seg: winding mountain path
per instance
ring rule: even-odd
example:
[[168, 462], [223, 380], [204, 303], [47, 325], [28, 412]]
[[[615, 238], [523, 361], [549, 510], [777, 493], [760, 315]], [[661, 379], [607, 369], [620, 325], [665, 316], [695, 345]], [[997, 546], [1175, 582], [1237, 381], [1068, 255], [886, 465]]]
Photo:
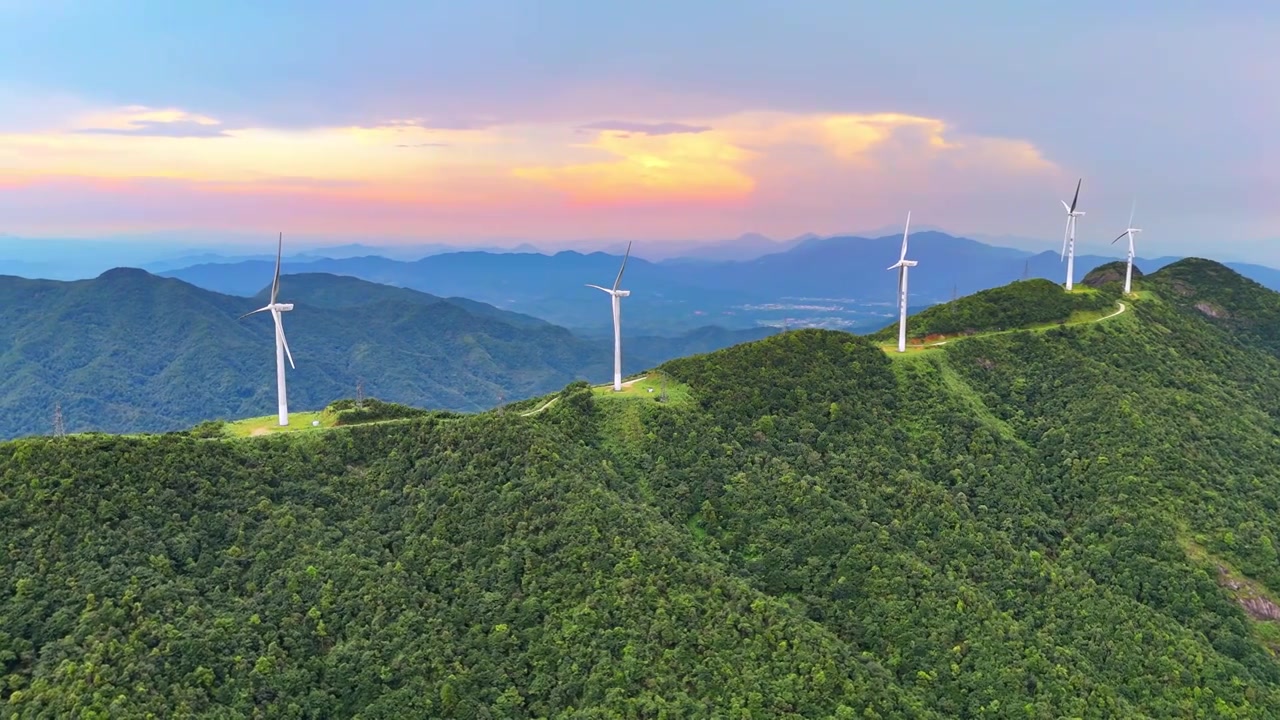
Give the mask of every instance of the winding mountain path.
[[[1129, 308], [1123, 301], [1117, 301], [1118, 309], [1111, 314], [1089, 320], [1072, 323], [1068, 323], [1068, 325], [1074, 325], [1092, 323], [1110, 319], [1115, 317], [1125, 312]], [[922, 349], [941, 346], [947, 344], [950, 340], [943, 340], [937, 342], [925, 344], [917, 347]], [[965, 337], [981, 337], [987, 335], [991, 335], [1019, 331], [1017, 330], [1006, 330], [996, 332], [980, 333]], [[887, 352], [897, 349], [889, 346], [881, 346]], [[957, 340], [967, 338], [951, 338]]]
[[554, 403], [555, 403], [559, 396], [557, 396], [550, 399], [542, 405], [533, 410], [519, 414], [522, 417], [526, 417], [541, 413]]
[[[522, 418], [538, 414], [544, 411], [554, 403], [555, 403], [559, 396], [557, 396], [550, 399], [542, 405], [533, 410], [519, 414]], [[622, 387], [628, 387], [641, 380], [647, 379], [647, 374], [621, 383]], [[610, 383], [593, 386], [593, 388], [610, 387]]]
[[1118, 302], [1118, 307], [1117, 311], [1111, 314], [1093, 321], [1095, 322], [1112, 318], [1126, 311], [1127, 307], [1125, 303], [1122, 302]]

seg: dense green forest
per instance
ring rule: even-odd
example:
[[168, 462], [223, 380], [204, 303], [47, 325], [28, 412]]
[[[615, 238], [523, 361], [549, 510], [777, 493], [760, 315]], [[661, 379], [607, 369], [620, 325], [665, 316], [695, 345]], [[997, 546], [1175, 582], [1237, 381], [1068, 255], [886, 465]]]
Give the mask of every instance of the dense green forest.
[[[238, 320], [239, 316], [266, 303], [265, 291], [256, 298], [226, 296], [134, 269], [118, 268], [91, 280], [67, 282], [0, 277], [0, 438], [53, 432], [54, 407], [59, 405], [68, 430], [121, 432], [177, 430], [211, 418], [234, 419], [272, 414], [277, 406], [272, 319], [265, 314]], [[513, 400], [550, 393], [579, 378], [606, 381], [612, 374], [612, 338], [583, 338], [550, 323], [462, 298], [445, 298], [333, 274], [285, 275], [281, 299], [296, 306], [282, 318], [296, 367], [287, 369], [290, 408], [317, 411], [336, 398], [353, 395], [359, 379], [369, 392], [387, 400], [426, 408], [476, 412]], [[773, 330], [735, 331], [710, 326], [670, 338], [625, 337], [624, 368], [637, 371], [671, 358], [764, 337]]]
[[[1143, 278], [1127, 312], [1104, 319], [972, 337], [901, 356], [848, 333], [803, 330], [667, 363], [657, 370], [671, 399], [570, 385], [535, 412], [434, 415], [258, 438], [224, 439], [209, 433], [21, 439], [0, 445], [0, 588], [0, 704], [12, 717], [545, 718], [1267, 718], [1280, 716], [1280, 557], [1280, 361], [1265, 322], [1280, 299], [1214, 262], [1187, 260]], [[1109, 282], [1095, 291], [1105, 308], [1121, 300]]]

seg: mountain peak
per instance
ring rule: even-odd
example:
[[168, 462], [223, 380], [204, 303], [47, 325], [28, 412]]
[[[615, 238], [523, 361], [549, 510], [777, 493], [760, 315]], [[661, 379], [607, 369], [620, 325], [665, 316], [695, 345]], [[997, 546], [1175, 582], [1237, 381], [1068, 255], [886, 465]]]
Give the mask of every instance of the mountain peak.
[[110, 282], [131, 281], [135, 282], [140, 280], [151, 279], [159, 280], [162, 279], [142, 269], [130, 267], [117, 267], [105, 271], [99, 275], [96, 279], [101, 281]]
[[[1126, 272], [1127, 261], [1119, 260], [1112, 262], [1106, 263], [1095, 268], [1085, 275], [1080, 284], [1090, 287], [1098, 288], [1111, 283], [1123, 283]], [[1145, 276], [1135, 263], [1132, 272], [1132, 278], [1136, 280]]]

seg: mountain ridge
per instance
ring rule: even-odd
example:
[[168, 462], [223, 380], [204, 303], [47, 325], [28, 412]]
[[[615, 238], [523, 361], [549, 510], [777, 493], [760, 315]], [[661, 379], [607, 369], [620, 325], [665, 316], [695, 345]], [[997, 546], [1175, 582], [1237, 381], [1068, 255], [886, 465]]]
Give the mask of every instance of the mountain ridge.
[[[1121, 300], [1112, 283], [1089, 292], [1133, 307], [1110, 321], [971, 335], [921, 353], [887, 353], [871, 338], [807, 328], [659, 365], [672, 400], [570, 383], [540, 412], [437, 416], [261, 438], [210, 440], [187, 436], [32, 438], [4, 443], [0, 458], [0, 529], [12, 544], [0, 583], [15, 590], [0, 597], [0, 699], [20, 715], [195, 714], [396, 717], [736, 716], [753, 718], [1272, 717], [1280, 702], [1280, 629], [1265, 611], [1279, 588], [1280, 356], [1229, 320], [1250, 320], [1253, 286], [1215, 262], [1184, 261], [1142, 277], [1136, 295]], [[1213, 316], [1195, 307], [1207, 299], [1226, 312]]]
[[[238, 318], [265, 303], [265, 298], [226, 296], [133, 268], [116, 268], [94, 279], [66, 282], [0, 278], [0, 325], [8, 329], [0, 342], [0, 437], [49, 432], [57, 405], [70, 432], [93, 429], [117, 432], [178, 429], [203, 419], [253, 417], [276, 405], [271, 323], [258, 316]], [[350, 395], [361, 378], [371, 393], [391, 402], [461, 411], [484, 410], [502, 402], [544, 393], [580, 377], [606, 378], [612, 367], [612, 341], [576, 336], [565, 328], [466, 299], [447, 299], [350, 278], [312, 274], [283, 277], [280, 299], [295, 305], [282, 319], [297, 368], [287, 370], [290, 405], [295, 410], [318, 410], [337, 398]], [[653, 338], [629, 332], [625, 336], [625, 368], [648, 367], [692, 349], [705, 350], [766, 335], [772, 330], [730, 331], [706, 328], [674, 337]]]

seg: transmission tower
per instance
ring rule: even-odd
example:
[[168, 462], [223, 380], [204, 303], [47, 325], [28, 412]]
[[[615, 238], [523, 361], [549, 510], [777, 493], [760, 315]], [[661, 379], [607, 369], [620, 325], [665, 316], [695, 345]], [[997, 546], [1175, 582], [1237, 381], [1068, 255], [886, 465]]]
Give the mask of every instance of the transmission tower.
[[1023, 281], [1029, 278], [1029, 260], [1024, 262], [1024, 271], [1022, 277]]
[[364, 383], [363, 378], [358, 378], [356, 385], [356, 407], [362, 409], [364, 400]]
[[55, 437], [61, 437], [65, 436], [65, 427], [60, 402], [55, 402], [53, 421], [53, 433]]

